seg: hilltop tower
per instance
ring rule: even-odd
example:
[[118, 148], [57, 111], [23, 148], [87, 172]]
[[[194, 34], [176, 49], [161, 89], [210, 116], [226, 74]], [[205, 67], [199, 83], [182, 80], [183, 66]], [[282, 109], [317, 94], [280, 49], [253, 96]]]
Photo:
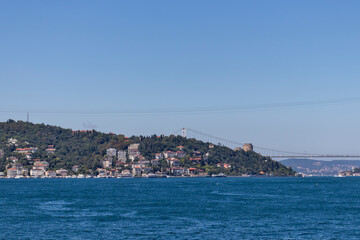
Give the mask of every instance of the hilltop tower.
[[249, 151], [253, 151], [253, 145], [250, 143], [246, 143], [243, 145], [243, 149], [245, 152]]
[[186, 128], [182, 128], [182, 137], [186, 138]]

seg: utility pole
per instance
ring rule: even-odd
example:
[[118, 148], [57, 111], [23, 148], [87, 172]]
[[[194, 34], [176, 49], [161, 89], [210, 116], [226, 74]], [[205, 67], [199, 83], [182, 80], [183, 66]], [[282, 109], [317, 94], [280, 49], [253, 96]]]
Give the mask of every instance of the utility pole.
[[27, 122], [29, 122], [29, 112], [27, 112]]

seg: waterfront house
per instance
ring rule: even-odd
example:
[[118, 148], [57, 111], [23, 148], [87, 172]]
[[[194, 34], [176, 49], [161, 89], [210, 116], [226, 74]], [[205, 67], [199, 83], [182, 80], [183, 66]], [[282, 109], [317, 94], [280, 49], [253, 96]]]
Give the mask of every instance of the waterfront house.
[[76, 173], [79, 169], [79, 166], [78, 165], [74, 165], [72, 168], [72, 171]]
[[33, 169], [36, 169], [41, 170], [45, 172], [46, 168], [47, 170], [48, 164], [46, 161], [38, 161], [34, 163]]
[[126, 169], [121, 172], [121, 177], [132, 177], [132, 175], [130, 171], [131, 170]]
[[198, 169], [196, 168], [188, 168], [187, 170], [186, 168], [186, 173], [190, 175], [194, 175], [198, 174]]
[[180, 176], [184, 174], [185, 173], [185, 169], [184, 168], [176, 167], [172, 167], [171, 166], [170, 171], [174, 176]]
[[146, 174], [150, 172], [152, 169], [151, 167], [147, 166], [146, 167], [142, 167], [142, 173], [146, 173]]
[[96, 170], [98, 173], [98, 177], [102, 178], [106, 177], [107, 174], [106, 169], [101, 168], [97, 168], [97, 170]]
[[10, 178], [15, 178], [18, 174], [18, 169], [14, 167], [10, 168], [8, 168], [7, 171], [7, 177]]
[[49, 171], [51, 170], [45, 172], [45, 176], [48, 178], [56, 178], [57, 175], [55, 171]]
[[56, 170], [56, 172], [59, 176], [64, 177], [68, 176], [67, 175], [67, 172], [69, 172], [65, 169], [58, 169], [60, 170]]
[[141, 166], [134, 164], [132, 169], [132, 173], [134, 177], [140, 177], [142, 174], [142, 170]]
[[30, 176], [33, 177], [37, 178], [39, 177], [43, 177], [45, 173], [45, 170], [38, 168], [34, 168], [30, 170]]

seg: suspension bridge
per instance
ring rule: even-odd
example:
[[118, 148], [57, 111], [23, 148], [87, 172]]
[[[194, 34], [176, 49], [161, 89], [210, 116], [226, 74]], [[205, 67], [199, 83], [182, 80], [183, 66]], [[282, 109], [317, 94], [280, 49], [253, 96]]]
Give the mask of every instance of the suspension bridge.
[[187, 138], [193, 138], [204, 142], [208, 142], [216, 145], [220, 145], [228, 147], [232, 149], [239, 148], [247, 147], [251, 146], [251, 150], [252, 150], [264, 156], [280, 159], [285, 158], [360, 158], [360, 155], [350, 155], [342, 154], [344, 155], [329, 154], [307, 153], [294, 152], [275, 149], [253, 145], [249, 143], [243, 143], [218, 137], [189, 128], [182, 128], [173, 133], [173, 135], [180, 135]]

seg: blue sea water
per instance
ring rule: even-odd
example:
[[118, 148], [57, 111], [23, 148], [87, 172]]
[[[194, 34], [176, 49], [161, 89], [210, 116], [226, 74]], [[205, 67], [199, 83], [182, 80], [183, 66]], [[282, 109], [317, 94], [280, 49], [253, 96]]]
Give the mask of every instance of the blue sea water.
[[360, 239], [360, 178], [347, 178], [312, 178], [179, 178], [157, 179], [0, 179], [0, 239], [203, 239]]

